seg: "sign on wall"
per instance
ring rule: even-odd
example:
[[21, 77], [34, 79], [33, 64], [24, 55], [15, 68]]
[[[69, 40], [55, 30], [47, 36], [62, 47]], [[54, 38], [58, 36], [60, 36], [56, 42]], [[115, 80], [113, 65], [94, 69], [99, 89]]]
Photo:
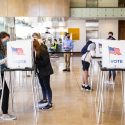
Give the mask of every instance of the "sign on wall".
[[8, 42], [7, 45], [7, 64], [8, 68], [12, 69], [21, 68], [21, 69], [24, 68], [32, 68], [33, 63], [32, 48], [32, 43], [31, 41], [23, 40], [19, 40], [21, 41], [16, 41]]
[[125, 68], [125, 41], [123, 40], [105, 40], [102, 45], [102, 67], [111, 68]]
[[68, 33], [72, 34], [72, 40], [79, 40], [80, 38], [80, 28], [68, 28]]

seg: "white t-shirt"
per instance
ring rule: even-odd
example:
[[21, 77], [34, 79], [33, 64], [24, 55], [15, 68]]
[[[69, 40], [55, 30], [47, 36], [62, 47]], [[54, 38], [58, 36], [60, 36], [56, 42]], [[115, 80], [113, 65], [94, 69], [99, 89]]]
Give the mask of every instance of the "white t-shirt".
[[91, 57], [92, 56], [96, 55], [95, 54], [95, 50], [96, 46], [94, 43], [92, 43], [88, 46], [87, 51], [89, 52], [86, 52], [86, 53], [82, 55], [81, 59], [82, 61], [86, 61], [90, 63]]

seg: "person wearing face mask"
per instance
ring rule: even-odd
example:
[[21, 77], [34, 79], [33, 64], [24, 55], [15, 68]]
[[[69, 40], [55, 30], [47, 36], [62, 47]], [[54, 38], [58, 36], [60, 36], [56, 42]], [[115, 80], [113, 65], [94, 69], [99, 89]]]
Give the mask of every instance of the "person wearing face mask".
[[108, 34], [108, 38], [106, 39], [111, 40], [116, 40], [113, 36], [113, 32], [109, 32]]
[[[109, 71], [109, 80], [106, 82], [113, 84], [114, 84], [116, 76], [116, 71], [112, 69], [110, 70]], [[113, 36], [113, 32], [109, 32], [108, 34], [108, 38], [106, 39], [111, 40], [116, 40]], [[111, 81], [111, 77], [113, 80], [114, 81]]]
[[63, 71], [67, 71], [70, 72], [70, 63], [71, 51], [73, 48], [73, 42], [70, 38], [70, 34], [68, 33], [66, 33], [65, 36], [65, 38], [62, 44], [62, 48], [64, 51], [65, 65], [65, 69], [63, 69]]
[[1, 106], [3, 114], [0, 116], [0, 119], [5, 120], [15, 120], [16, 118], [15, 116], [8, 114], [9, 99], [9, 89], [6, 82], [4, 75], [4, 70], [6, 67], [6, 51], [7, 47], [6, 49], [7, 42], [10, 38], [10, 35], [8, 33], [4, 32], [0, 32], [0, 66], [1, 76], [1, 80], [2, 84], [4, 81], [4, 88], [1, 90], [0, 91], [0, 99], [2, 96], [2, 91], [3, 89], [3, 97], [1, 101], [2, 107]]

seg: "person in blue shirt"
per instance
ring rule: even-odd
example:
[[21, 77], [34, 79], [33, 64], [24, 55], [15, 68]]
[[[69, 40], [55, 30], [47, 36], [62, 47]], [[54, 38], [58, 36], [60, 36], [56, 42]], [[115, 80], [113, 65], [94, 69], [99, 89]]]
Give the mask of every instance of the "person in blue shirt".
[[65, 38], [62, 44], [62, 48], [64, 52], [65, 64], [65, 69], [63, 69], [63, 71], [67, 71], [70, 72], [70, 63], [71, 51], [73, 48], [73, 42], [70, 38], [70, 34], [68, 33], [66, 33]]
[[[0, 65], [1, 79], [0, 79], [2, 83], [3, 89], [0, 89], [0, 98], [2, 97], [2, 102], [1, 100], [2, 104], [1, 106], [2, 110], [2, 114], [3, 113], [0, 117], [0, 119], [5, 120], [15, 120], [16, 118], [15, 116], [8, 114], [9, 100], [9, 89], [4, 76], [4, 70], [6, 67], [6, 51], [7, 47], [5, 46], [7, 46], [7, 42], [10, 38], [10, 35], [8, 33], [4, 32], [0, 32]], [[2, 91], [3, 91], [3, 95], [2, 96]]]

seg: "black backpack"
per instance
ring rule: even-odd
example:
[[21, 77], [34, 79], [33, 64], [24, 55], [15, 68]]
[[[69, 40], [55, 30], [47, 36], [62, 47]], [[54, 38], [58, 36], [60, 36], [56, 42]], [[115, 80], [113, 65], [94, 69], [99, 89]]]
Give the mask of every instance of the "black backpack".
[[94, 42], [90, 41], [88, 41], [84, 47], [83, 47], [81, 51], [82, 55], [86, 53], [89, 45]]

